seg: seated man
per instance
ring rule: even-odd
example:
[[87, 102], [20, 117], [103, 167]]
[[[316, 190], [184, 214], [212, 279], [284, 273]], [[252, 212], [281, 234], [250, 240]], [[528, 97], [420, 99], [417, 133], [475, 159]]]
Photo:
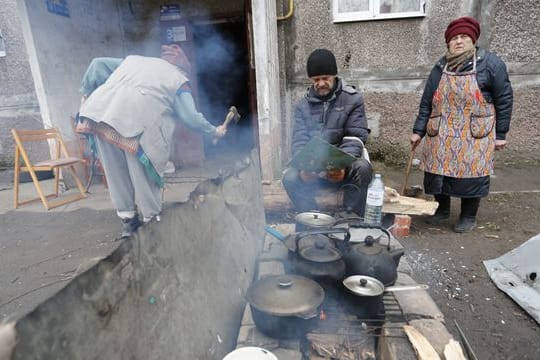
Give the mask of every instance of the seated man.
[[296, 106], [292, 144], [292, 153], [293, 157], [314, 137], [319, 137], [349, 154], [357, 158], [349, 168], [329, 171], [322, 177], [318, 174], [308, 172], [291, 167], [285, 169], [282, 182], [294, 206], [296, 211], [306, 211], [318, 209], [315, 199], [315, 191], [322, 187], [342, 188], [344, 192], [344, 206], [346, 210], [355, 212], [363, 218], [367, 189], [372, 177], [372, 168], [368, 159], [362, 158], [364, 144], [367, 140], [369, 132], [366, 119], [363, 99], [356, 89], [345, 84], [344, 80], [337, 76], [337, 66], [335, 57], [331, 51], [324, 49], [317, 49], [310, 54], [307, 63], [307, 72], [312, 84], [305, 95]]

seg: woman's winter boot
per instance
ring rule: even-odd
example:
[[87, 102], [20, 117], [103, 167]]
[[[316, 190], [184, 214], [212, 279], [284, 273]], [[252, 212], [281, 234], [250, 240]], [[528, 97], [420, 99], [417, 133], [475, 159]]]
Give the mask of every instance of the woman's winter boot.
[[458, 221], [454, 227], [454, 231], [458, 233], [464, 233], [471, 232], [476, 226], [476, 216], [479, 206], [480, 202], [480, 198], [461, 198], [461, 213]]

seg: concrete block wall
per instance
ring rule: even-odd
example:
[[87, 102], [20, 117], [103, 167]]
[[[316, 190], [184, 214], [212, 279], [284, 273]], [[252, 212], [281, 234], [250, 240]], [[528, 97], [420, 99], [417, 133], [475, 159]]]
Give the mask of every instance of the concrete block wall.
[[[0, 31], [4, 40], [6, 55], [0, 58], [0, 165], [7, 165], [13, 162], [14, 149], [13, 142], [10, 132], [11, 128], [16, 127], [34, 129], [43, 127], [37, 99], [35, 93], [34, 84], [29, 64], [24, 40], [21, 28], [21, 20], [17, 8], [16, 0], [3, 0], [0, 9]], [[35, 150], [36, 154], [46, 149]]]
[[400, 164], [406, 163], [409, 147], [408, 138], [418, 111], [418, 107], [425, 82], [434, 63], [445, 53], [444, 32], [448, 23], [459, 16], [470, 15], [480, 20], [482, 30], [479, 44], [501, 56], [508, 66], [511, 80], [515, 90], [514, 113], [506, 149], [497, 153], [497, 164], [511, 163], [537, 163], [540, 156], [540, 145], [536, 140], [540, 135], [540, 124], [536, 119], [539, 107], [536, 101], [540, 87], [540, 41], [540, 8], [534, 0], [501, 1], [465, 0], [450, 2], [439, 0], [426, 2], [426, 16], [418, 18], [332, 23], [332, 1], [300, 0], [295, 3], [295, 11], [292, 19], [278, 23], [280, 51], [280, 62], [283, 66], [281, 92], [283, 121], [286, 125], [282, 142], [284, 150], [283, 167], [290, 157], [290, 139], [293, 125], [292, 108], [309, 85], [305, 68], [306, 59], [311, 51], [321, 47], [330, 49], [335, 53], [340, 75], [362, 92], [364, 96], [369, 126], [377, 131], [372, 132], [368, 148], [381, 161]]
[[65, 288], [16, 323], [17, 343], [12, 359], [184, 359], [219, 360], [235, 346], [245, 302], [244, 295], [254, 276], [256, 255], [262, 247], [264, 216], [257, 153], [253, 152], [230, 176], [208, 180], [195, 189], [187, 202], [176, 204], [164, 210], [161, 222], [144, 225], [133, 237], [123, 240], [112, 254], [76, 278]]

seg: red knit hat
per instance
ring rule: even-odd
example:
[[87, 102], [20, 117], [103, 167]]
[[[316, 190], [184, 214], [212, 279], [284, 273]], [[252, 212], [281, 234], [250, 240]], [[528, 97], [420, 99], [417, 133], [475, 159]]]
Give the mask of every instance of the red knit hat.
[[465, 34], [469, 36], [475, 44], [480, 34], [480, 26], [479, 22], [475, 19], [471, 17], [461, 17], [454, 20], [448, 25], [444, 35], [447, 44], [455, 36], [461, 34]]

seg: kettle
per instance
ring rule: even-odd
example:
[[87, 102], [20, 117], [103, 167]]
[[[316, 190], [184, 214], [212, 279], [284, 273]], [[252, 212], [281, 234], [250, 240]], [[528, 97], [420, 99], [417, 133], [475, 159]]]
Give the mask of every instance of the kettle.
[[370, 235], [365, 237], [364, 242], [349, 244], [348, 248], [343, 257], [346, 265], [346, 272], [347, 276], [357, 275], [370, 276], [382, 282], [386, 287], [394, 284], [397, 278], [397, 269], [400, 260], [404, 253], [404, 249], [397, 249], [391, 250], [390, 245], [391, 234], [386, 229], [380, 228], [388, 238], [388, 245], [383, 245], [378, 242], [380, 236], [376, 239]]
[[[291, 260], [295, 273], [320, 281], [329, 280], [336, 281], [341, 281], [344, 276], [346, 267], [345, 262], [342, 257], [342, 253], [339, 248], [346, 247], [350, 239], [350, 233], [348, 229], [339, 228], [335, 229], [302, 232], [295, 235], [295, 243], [296, 243], [294, 255]], [[344, 240], [338, 242], [344, 244], [339, 246], [337, 240], [328, 236], [332, 234], [338, 233], [344, 234]]]

